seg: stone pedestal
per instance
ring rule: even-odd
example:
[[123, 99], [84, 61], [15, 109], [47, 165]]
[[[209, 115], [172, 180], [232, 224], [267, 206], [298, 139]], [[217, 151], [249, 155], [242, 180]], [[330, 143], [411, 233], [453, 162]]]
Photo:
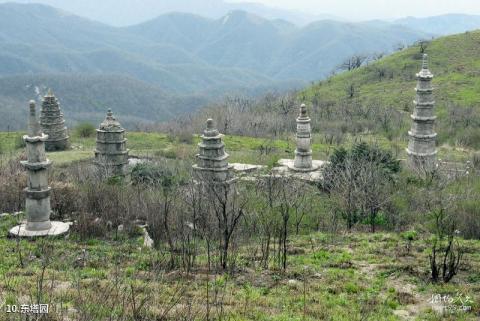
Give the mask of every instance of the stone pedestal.
[[111, 110], [109, 109], [106, 117], [97, 130], [97, 134], [95, 156], [94, 162], [102, 176], [106, 177], [119, 176], [127, 176], [128, 155], [129, 151], [126, 147], [127, 140], [125, 137], [125, 130], [115, 118]]
[[10, 234], [15, 236], [30, 237], [65, 234], [69, 229], [69, 225], [61, 222], [50, 222], [51, 209], [50, 204], [50, 195], [51, 189], [48, 185], [48, 170], [52, 163], [46, 158], [45, 149], [45, 143], [49, 137], [42, 132], [36, 116], [35, 103], [31, 100], [30, 107], [29, 128], [28, 135], [23, 137], [26, 143], [27, 157], [27, 161], [21, 162], [28, 172], [28, 185], [25, 190], [26, 196], [26, 210], [27, 222], [10, 230]]
[[50, 89], [48, 93], [43, 99], [40, 118], [40, 122], [43, 134], [44, 132], [48, 138], [45, 142], [45, 149], [48, 151], [62, 151], [68, 149], [70, 146], [67, 127], [65, 125], [64, 117], [57, 99]]
[[196, 155], [197, 161], [197, 165], [192, 165], [198, 180], [203, 182], [222, 183], [229, 183], [233, 178], [232, 172], [233, 166], [229, 165], [228, 160], [228, 155], [225, 151], [225, 146], [222, 140], [222, 136], [217, 129], [214, 128], [213, 121], [212, 119], [208, 119], [203, 135], [201, 136], [202, 142], [198, 143], [199, 150], [199, 154]]
[[428, 68], [428, 62], [426, 53], [423, 58], [422, 70], [416, 75], [418, 80], [416, 89], [416, 99], [414, 102], [415, 106], [414, 111], [411, 117], [413, 121], [411, 129], [408, 133], [409, 135], [409, 142], [407, 150], [410, 166], [416, 169], [429, 172], [435, 170], [437, 163], [436, 134], [434, 130], [434, 125], [436, 118], [434, 114], [434, 103], [432, 83], [433, 75]]

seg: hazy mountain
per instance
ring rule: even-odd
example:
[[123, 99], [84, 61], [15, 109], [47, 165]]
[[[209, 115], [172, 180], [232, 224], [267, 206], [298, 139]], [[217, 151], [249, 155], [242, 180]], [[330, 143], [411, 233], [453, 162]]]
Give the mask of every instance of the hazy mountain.
[[[386, 23], [346, 23], [330, 21], [317, 22], [301, 28], [281, 19], [270, 20], [242, 11], [234, 11], [219, 19], [212, 19], [184, 13], [171, 13], [132, 27], [118, 28], [82, 18], [54, 8], [37, 4], [27, 5], [10, 3], [0, 5], [0, 76], [5, 83], [12, 82], [16, 85], [9, 91], [0, 91], [0, 113], [20, 110], [32, 94], [19, 89], [52, 86], [73, 108], [73, 119], [92, 119], [91, 115], [99, 116], [88, 106], [118, 105], [123, 114], [135, 120], [162, 120], [180, 113], [194, 110], [207, 100], [221, 97], [228, 93], [259, 94], [272, 89], [279, 90], [303, 86], [307, 81], [322, 79], [344, 59], [355, 53], [387, 52], [397, 43], [412, 43], [426, 34]], [[100, 83], [106, 92], [95, 94], [88, 90], [90, 82], [94, 85]], [[145, 92], [146, 99], [138, 103], [136, 92]], [[54, 77], [58, 77], [73, 85], [65, 87]], [[131, 84], [136, 90], [129, 90], [127, 84]], [[111, 97], [119, 97], [118, 102]]]
[[34, 99], [40, 102], [42, 97], [47, 92], [48, 88], [53, 88], [62, 105], [69, 126], [78, 121], [87, 121], [97, 124], [103, 119], [108, 108], [112, 108], [122, 120], [122, 124], [128, 128], [135, 128], [136, 124], [142, 124], [167, 120], [179, 114], [193, 111], [204, 105], [209, 100], [202, 96], [172, 95], [153, 85], [128, 77], [121, 75], [60, 74], [52, 74], [48, 75], [23, 75], [4, 77], [0, 77], [0, 119], [4, 120], [0, 124], [0, 131], [24, 129], [25, 127], [29, 100]]
[[397, 24], [403, 25], [413, 29], [420, 30], [424, 32], [440, 35], [446, 35], [460, 33], [477, 29], [480, 29], [480, 16], [476, 15], [454, 14], [445, 15], [422, 18], [409, 17], [397, 20], [394, 22]]
[[[176, 12], [194, 13], [198, 15], [218, 19], [233, 10], [244, 10], [271, 19], [284, 19], [302, 25], [321, 19], [342, 19], [327, 15], [314, 15], [297, 11], [285, 10], [271, 7], [251, 2], [237, 3], [229, 3], [221, 0], [112, 0], [15, 0], [15, 2], [22, 3], [41, 3], [68, 11], [80, 16], [87, 17], [91, 19], [115, 26], [126, 26], [140, 23], [154, 18], [165, 13]], [[5, 2], [11, 2], [11, 0], [0, 0], [0, 3]]]
[[220, 68], [206, 64], [180, 47], [173, 47], [166, 43], [158, 43], [128, 33], [119, 29], [88, 20], [42, 5], [2, 4], [0, 8], [0, 76], [24, 73], [80, 72], [85, 73], [123, 73], [154, 84], [167, 90], [184, 93], [210, 90], [214, 93], [222, 92], [231, 88], [251, 87], [272, 82], [267, 76], [251, 71], [232, 68]]
[[276, 80], [285, 79], [301, 79], [306, 81], [320, 79], [326, 76], [340, 63], [346, 58], [356, 53], [391, 52], [394, 45], [400, 43], [409, 44], [421, 38], [431, 37], [430, 35], [401, 26], [379, 21], [360, 23], [349, 23], [327, 20], [316, 22], [300, 28], [284, 20], [268, 20], [244, 11], [234, 11], [219, 19], [209, 19], [187, 14], [168, 14], [138, 25], [126, 28], [131, 33], [159, 43], [166, 43], [192, 53], [209, 64], [219, 67], [236, 67], [244, 69], [254, 70]]

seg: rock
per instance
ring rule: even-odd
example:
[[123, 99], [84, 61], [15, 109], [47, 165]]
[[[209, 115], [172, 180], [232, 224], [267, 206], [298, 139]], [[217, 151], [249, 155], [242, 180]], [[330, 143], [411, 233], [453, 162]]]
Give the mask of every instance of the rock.
[[288, 280], [287, 284], [290, 288], [295, 289], [299, 288], [300, 286], [300, 282], [296, 280], [292, 279], [290, 280]]
[[288, 254], [293, 255], [305, 254], [306, 253], [305, 249], [298, 247], [291, 247], [293, 248], [288, 248], [287, 251]]
[[124, 230], [124, 225], [122, 224], [117, 227], [118, 232], [123, 232]]
[[150, 237], [148, 232], [146, 228], [143, 228], [144, 238], [144, 247], [151, 248], [153, 248], [154, 244], [154, 242], [152, 238]]
[[393, 314], [399, 317], [400, 318], [406, 319], [409, 318], [410, 315], [408, 311], [404, 310], [397, 310], [393, 311]]
[[73, 264], [75, 268], [84, 268], [86, 265], [88, 257], [88, 251], [85, 249], [83, 249], [82, 252], [82, 254], [77, 257]]
[[6, 213], [2, 213], [1, 215], [0, 213], [0, 218], [4, 218], [10, 216], [10, 214]]

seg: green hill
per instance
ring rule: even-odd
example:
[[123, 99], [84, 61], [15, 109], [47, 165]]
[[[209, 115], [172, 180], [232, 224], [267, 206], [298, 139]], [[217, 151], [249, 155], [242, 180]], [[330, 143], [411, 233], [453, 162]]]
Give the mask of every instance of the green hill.
[[[354, 132], [371, 131], [384, 134], [387, 138], [405, 140], [410, 123], [409, 115], [413, 109], [414, 91], [416, 81], [415, 74], [421, 69], [421, 49], [418, 44], [369, 65], [337, 75], [306, 89], [300, 94], [300, 98], [312, 102], [314, 108], [318, 108], [319, 120], [325, 122], [325, 118], [331, 118], [330, 126], [342, 127], [343, 131]], [[438, 118], [437, 129], [440, 144], [480, 149], [480, 57], [478, 53], [480, 49], [480, 31], [476, 31], [437, 39], [427, 44], [425, 52], [429, 55], [430, 69], [435, 75], [433, 82], [435, 90], [436, 105]]]

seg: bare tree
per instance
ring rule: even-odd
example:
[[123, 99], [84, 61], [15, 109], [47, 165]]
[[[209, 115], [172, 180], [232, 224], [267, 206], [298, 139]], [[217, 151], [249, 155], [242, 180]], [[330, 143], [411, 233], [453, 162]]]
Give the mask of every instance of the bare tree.
[[431, 180], [425, 180], [426, 186], [423, 194], [425, 205], [425, 209], [429, 214], [429, 228], [433, 235], [430, 241], [430, 245], [431, 251], [429, 255], [429, 260], [431, 272], [431, 278], [433, 282], [437, 282], [441, 279], [446, 283], [450, 281], [458, 272], [463, 256], [463, 250], [458, 241], [458, 237], [461, 232], [457, 230], [458, 224], [456, 214], [459, 202], [465, 195], [466, 191], [455, 190], [455, 186], [450, 184], [453, 183], [445, 176], [438, 175]]
[[359, 68], [367, 61], [368, 57], [369, 56], [358, 54], [356, 54], [346, 59], [339, 65], [338, 69], [341, 70], [345, 70], [350, 71]]

